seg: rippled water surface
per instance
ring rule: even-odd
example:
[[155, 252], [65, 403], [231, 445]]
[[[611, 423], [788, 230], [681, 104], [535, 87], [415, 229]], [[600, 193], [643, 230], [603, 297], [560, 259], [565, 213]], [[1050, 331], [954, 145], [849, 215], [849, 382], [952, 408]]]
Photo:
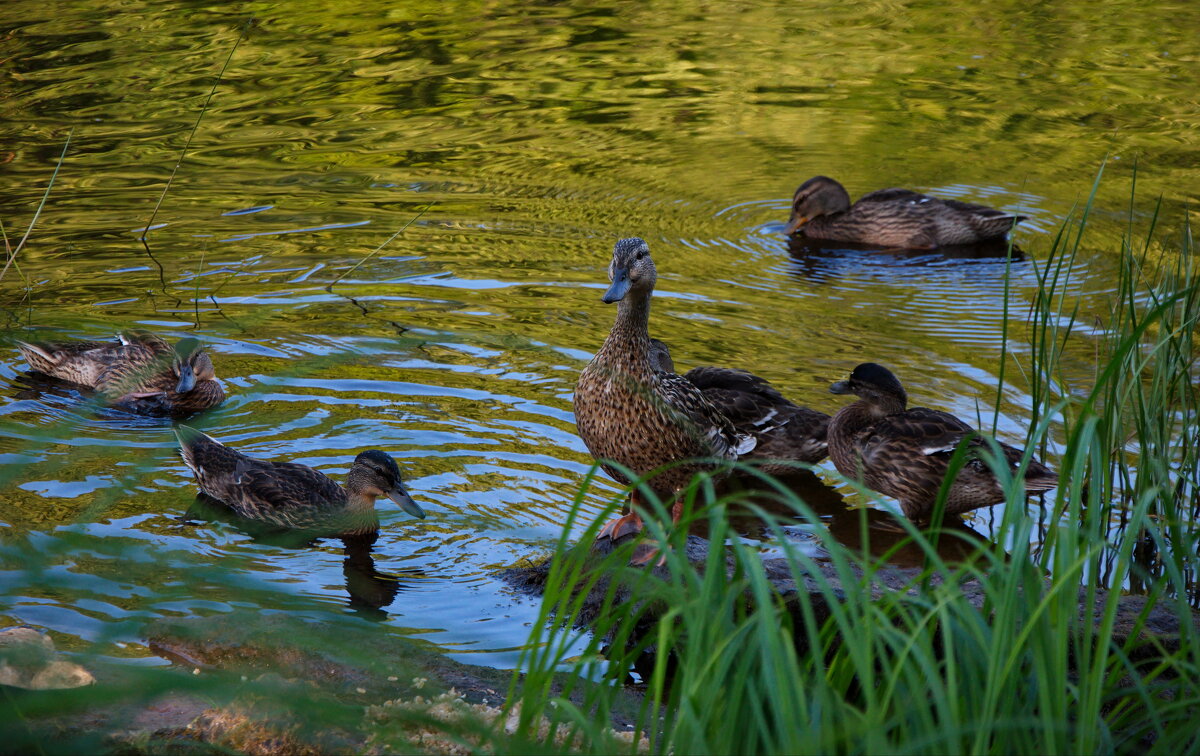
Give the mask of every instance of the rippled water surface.
[[[793, 400], [832, 413], [841, 403], [826, 387], [864, 359], [892, 366], [914, 400], [990, 424], [1007, 324], [1010, 364], [1001, 393], [999, 437], [1022, 444], [1028, 423], [1026, 312], [1051, 238], [1108, 159], [1090, 234], [1071, 274], [1086, 324], [1106, 309], [1137, 163], [1136, 218], [1147, 221], [1161, 195], [1159, 235], [1177, 234], [1200, 195], [1197, 11], [1188, 3], [975, 4], [469, 3], [246, 4], [256, 18], [233, 55], [193, 136], [192, 131], [246, 17], [181, 2], [51, 4], [9, 0], [0, 7], [0, 221], [13, 244], [29, 224], [67, 141], [66, 156], [28, 244], [0, 287], [8, 339], [0, 347], [0, 481], [4, 481], [1, 622], [48, 626], [66, 647], [95, 641], [111, 657], [150, 658], [140, 629], [148, 618], [233, 611], [356, 612], [473, 662], [511, 668], [537, 608], [505, 592], [494, 571], [552, 548], [591, 460], [575, 433], [570, 399], [575, 377], [606, 335], [615, 311], [599, 301], [613, 240], [636, 234], [649, 240], [660, 272], [651, 330], [671, 343], [677, 365], [720, 364], [746, 368], [769, 379]], [[75, 391], [30, 380], [12, 338], [101, 337], [135, 326], [205, 341], [230, 398], [193, 423], [250, 455], [306, 463], [340, 478], [358, 450], [375, 447], [394, 454], [429, 518], [418, 522], [384, 501], [376, 543], [280, 544], [200, 516], [168, 422], [91, 410]], [[853, 195], [895, 184], [1026, 214], [1015, 236], [1024, 258], [885, 254], [788, 244], [780, 234], [794, 186], [818, 172], [839, 178]], [[1088, 376], [1093, 355], [1084, 329], [1067, 363]], [[602, 478], [583, 501], [597, 514], [617, 487]], [[819, 493], [835, 521], [844, 488]], [[136, 238], [153, 217], [149, 256]], [[970, 518], [983, 533], [996, 512]]]

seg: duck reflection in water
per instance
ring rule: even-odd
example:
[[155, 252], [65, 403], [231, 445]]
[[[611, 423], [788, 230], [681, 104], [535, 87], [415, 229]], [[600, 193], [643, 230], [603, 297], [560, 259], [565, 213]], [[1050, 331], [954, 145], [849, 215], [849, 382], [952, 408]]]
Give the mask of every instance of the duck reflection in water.
[[940, 246], [936, 250], [919, 249], [885, 248], [855, 243], [817, 239], [800, 236], [788, 237], [787, 247], [791, 260], [790, 272], [809, 281], [819, 282], [828, 279], [830, 265], [847, 266], [860, 265], [906, 267], [942, 266], [959, 262], [966, 265], [970, 261], [1003, 262], [1010, 254], [1013, 262], [1022, 262], [1026, 256], [1020, 247], [1006, 239], [993, 239], [970, 244]]
[[[927, 561], [926, 550], [911, 541], [907, 532], [898, 525], [894, 514], [870, 507], [849, 507], [841, 493], [808, 470], [797, 468], [787, 474], [774, 474], [775, 484], [754, 473], [739, 470], [722, 481], [717, 488], [718, 497], [733, 496], [743, 504], [729, 508], [730, 528], [743, 538], [762, 542], [769, 547], [777, 533], [759, 513], [764, 512], [790, 532], [809, 530], [812, 526], [776, 486], [781, 486], [809, 507], [837, 542], [844, 547], [860, 554], [865, 553], [899, 567], [922, 567]], [[937, 538], [937, 554], [944, 561], [951, 564], [964, 562], [993, 547], [991, 540], [959, 518], [946, 518]], [[688, 533], [705, 537], [709, 536], [706, 518], [700, 517], [693, 521]], [[813, 543], [820, 548], [814, 532]], [[820, 553], [809, 555], [821, 559]]]
[[317, 547], [325, 538], [336, 538], [342, 542], [344, 558], [342, 566], [350, 607], [373, 619], [384, 619], [388, 615], [380, 610], [390, 605], [399, 593], [409, 590], [415, 582], [426, 578], [425, 572], [408, 567], [391, 574], [378, 570], [372, 552], [379, 535], [378, 520], [374, 515], [353, 534], [338, 534], [316, 529], [284, 529], [241, 516], [220, 501], [200, 491], [180, 520], [186, 524], [209, 522], [220, 522], [228, 524], [249, 536], [254, 542], [290, 549], [304, 549]]

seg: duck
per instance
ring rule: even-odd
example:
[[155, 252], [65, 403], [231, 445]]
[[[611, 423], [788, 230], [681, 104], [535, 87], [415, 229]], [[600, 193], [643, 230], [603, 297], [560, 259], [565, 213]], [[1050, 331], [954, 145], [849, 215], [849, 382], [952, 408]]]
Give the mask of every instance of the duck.
[[390, 455], [376, 449], [360, 452], [353, 461], [344, 488], [320, 471], [298, 463], [272, 461], [253, 458], [226, 446], [202, 431], [177, 423], [174, 427], [183, 461], [192, 472], [201, 492], [224, 505], [241, 518], [277, 529], [316, 531], [331, 535], [352, 535], [373, 532], [377, 527], [374, 508], [377, 497], [386, 496], [412, 516], [422, 520], [426, 513], [410, 496], [403, 484], [397, 463]]
[[[601, 300], [618, 305], [615, 322], [599, 350], [579, 375], [573, 395], [573, 407], [579, 436], [606, 474], [624, 486], [658, 470], [646, 483], [663, 504], [674, 503], [671, 509], [672, 524], [683, 514], [677, 496], [697, 473], [718, 471], [722, 461], [733, 461], [750, 452], [757, 443], [752, 435], [738, 432], [731, 421], [717, 409], [697, 386], [678, 374], [655, 370], [650, 357], [649, 314], [657, 273], [647, 242], [637, 237], [616, 241], [608, 271], [610, 285]], [[596, 540], [617, 540], [644, 527], [637, 506], [631, 506], [629, 514], [605, 524]], [[635, 563], [649, 562], [653, 550], [636, 559]], [[640, 502], [640, 493], [635, 489], [631, 494], [631, 504]]]
[[[682, 376], [701, 390], [707, 400], [731, 421], [737, 432], [755, 437], [757, 443], [753, 451], [742, 459], [746, 461], [758, 460], [760, 469], [770, 475], [782, 475], [796, 472], [798, 468], [789, 462], [815, 464], [827, 456], [827, 427], [831, 417], [827, 414], [794, 404], [765, 379], [741, 369], [699, 365]], [[668, 344], [652, 337], [650, 350], [651, 362], [655, 370], [674, 374], [675, 368]]]
[[[945, 515], [957, 515], [1005, 500], [1005, 494], [992, 469], [979, 453], [993, 446], [968, 424], [946, 412], [924, 408], [908, 408], [906, 391], [893, 373], [877, 363], [862, 363], [855, 367], [848, 379], [831, 384], [830, 393], [856, 395], [859, 400], [840, 409], [833, 417], [828, 428], [829, 457], [840, 474], [863, 483], [868, 488], [899, 500], [903, 513], [913, 521], [928, 521], [956, 448], [965, 444], [968, 456], [949, 490], [945, 505]], [[1057, 473], [1032, 458], [1024, 468], [1023, 486], [1027, 494], [1049, 491], [1057, 486]], [[1025, 452], [1008, 444], [995, 443], [1011, 473], [1017, 475]]]
[[1027, 218], [981, 205], [933, 197], [910, 190], [898, 188], [881, 189], [862, 196], [852, 205], [847, 191], [838, 181], [825, 176], [815, 176], [802, 183], [793, 195], [791, 214], [784, 233], [787, 237], [800, 232], [808, 238], [849, 242], [888, 248], [929, 249], [950, 245], [968, 245], [1005, 237], [1015, 224]]
[[106, 405], [141, 415], [178, 416], [192, 414], [217, 406], [226, 394], [217, 379], [211, 358], [194, 337], [183, 338], [173, 346], [160, 336], [142, 331], [125, 331], [114, 341], [28, 342], [19, 340], [16, 344], [32, 370], [94, 390]]

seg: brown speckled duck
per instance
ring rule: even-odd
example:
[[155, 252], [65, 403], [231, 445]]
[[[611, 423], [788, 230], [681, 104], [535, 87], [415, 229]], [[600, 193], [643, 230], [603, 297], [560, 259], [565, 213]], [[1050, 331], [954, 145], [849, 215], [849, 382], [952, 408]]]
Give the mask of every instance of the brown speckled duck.
[[138, 414], [166, 416], [180, 416], [211, 408], [224, 400], [224, 390], [216, 379], [212, 360], [194, 337], [183, 338], [173, 347], [160, 337], [140, 330], [121, 333], [115, 342], [83, 341], [52, 343], [30, 343], [18, 341], [18, 347], [33, 370], [95, 390], [105, 404]]
[[966, 245], [1004, 237], [1014, 225], [1026, 218], [981, 205], [931, 197], [911, 190], [892, 188], [878, 190], [865, 195], [852, 205], [848, 193], [839, 182], [824, 176], [816, 176], [803, 183], [794, 194], [791, 214], [784, 234], [789, 236], [799, 231], [809, 238], [850, 242], [881, 247], [929, 249], [947, 245]]
[[[826, 433], [830, 417], [823, 413], [796, 405], [787, 399], [765, 379], [740, 369], [706, 366], [691, 368], [683, 377], [701, 389], [706, 399], [731, 421], [737, 431], [754, 437], [757, 442], [753, 452], [741, 458], [746, 461], [758, 460], [763, 471], [773, 475], [781, 475], [797, 470], [786, 462], [816, 463], [827, 455]], [[651, 339], [651, 363], [658, 371], [674, 373], [675, 368], [668, 346], [658, 339]]]
[[[681, 376], [655, 370], [651, 363], [648, 318], [657, 273], [647, 243], [638, 237], [617, 241], [609, 269], [610, 287], [602, 298], [605, 303], [619, 303], [616, 320], [603, 345], [579, 376], [573, 398], [578, 434], [609, 476], [626, 486], [634, 481], [606, 461], [617, 462], [639, 476], [680, 460], [703, 458], [734, 460], [754, 448], [754, 438], [737, 432], [730, 421], [707, 400], [699, 388]], [[672, 502], [696, 472], [715, 469], [713, 464], [675, 465], [654, 476], [648, 483], [662, 502]], [[599, 537], [615, 539], [641, 529], [641, 521], [635, 508], [630, 514], [606, 524]], [[676, 521], [681, 513], [677, 505], [671, 514]], [[649, 555], [636, 561], [648, 561]]]
[[202, 492], [224, 504], [241, 517], [281, 529], [311, 530], [331, 534], [352, 534], [374, 530], [377, 525], [374, 510], [375, 499], [383, 495], [400, 505], [403, 511], [422, 519], [426, 514], [403, 487], [399, 470], [393, 458], [380, 450], [364, 450], [354, 459], [344, 488], [322, 473], [306, 465], [254, 459], [227, 447], [204, 433], [184, 425], [175, 425], [183, 460], [193, 473]]
[[[945, 508], [946, 515], [955, 515], [1003, 501], [1005, 495], [989, 466], [978, 454], [989, 445], [972, 427], [948, 413], [924, 408], [907, 408], [907, 394], [898, 379], [887, 369], [875, 363], [859, 364], [847, 380], [836, 382], [829, 388], [833, 394], [856, 394], [860, 399], [836, 412], [828, 428], [829, 455], [838, 471], [849, 478], [860, 480], [869, 488], [899, 500], [905, 516], [920, 521], [929, 518], [955, 449], [966, 439], [969, 456], [949, 490]], [[1032, 458], [1023, 473], [1026, 493], [1044, 492], [1057, 486], [1057, 474]], [[997, 444], [1014, 474], [1023, 454], [1022, 450], [1000, 443]]]

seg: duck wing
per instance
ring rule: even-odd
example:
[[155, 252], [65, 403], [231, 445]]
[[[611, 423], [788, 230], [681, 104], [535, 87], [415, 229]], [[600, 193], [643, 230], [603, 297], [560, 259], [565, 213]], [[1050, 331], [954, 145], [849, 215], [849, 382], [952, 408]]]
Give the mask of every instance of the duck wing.
[[886, 416], [860, 432], [859, 448], [865, 464], [884, 462], [883, 457], [890, 457], [901, 450], [913, 455], [928, 457], [938, 455], [949, 457], [964, 438], [978, 435], [970, 425], [947, 413], [924, 408], [913, 408], [904, 412]]
[[782, 416], [786, 410], [795, 406], [764, 379], [741, 369], [702, 366], [688, 371], [684, 377], [702, 391], [705, 397], [737, 428], [744, 431], [760, 431], [778, 425], [788, 419]]
[[331, 479], [313, 468], [296, 463], [279, 463], [251, 458], [220, 443], [206, 434], [184, 425], [175, 425], [175, 431], [180, 443], [181, 456], [195, 476], [198, 485], [203, 492], [227, 505], [241, 516], [293, 527], [293, 521], [304, 521], [321, 511], [342, 506], [347, 500], [344, 490]]
[[712, 456], [733, 459], [754, 450], [756, 439], [751, 435], [739, 433], [729, 419], [705, 397], [704, 393], [686, 377], [671, 373], [655, 373], [658, 382], [661, 395], [668, 407], [676, 414], [681, 415], [694, 430], [702, 445], [711, 449]]
[[855, 205], [868, 205], [880, 203], [894, 203], [898, 204], [905, 203], [922, 204], [936, 199], [916, 191], [894, 187], [873, 191], [864, 195], [858, 199]]
[[293, 528], [315, 525], [326, 514], [341, 511], [346, 505], [347, 497], [343, 489], [329, 477], [310, 467], [296, 463], [279, 463], [252, 459], [244, 456], [238, 462], [228, 485], [231, 496], [224, 501], [243, 516]]
[[161, 339], [150, 334], [140, 334], [137, 339], [124, 332], [120, 337], [120, 344], [111, 346], [105, 353], [103, 363], [94, 385], [96, 389], [112, 399], [116, 399], [130, 393], [154, 394], [170, 390], [178, 380], [171, 370], [173, 353], [169, 345]]

